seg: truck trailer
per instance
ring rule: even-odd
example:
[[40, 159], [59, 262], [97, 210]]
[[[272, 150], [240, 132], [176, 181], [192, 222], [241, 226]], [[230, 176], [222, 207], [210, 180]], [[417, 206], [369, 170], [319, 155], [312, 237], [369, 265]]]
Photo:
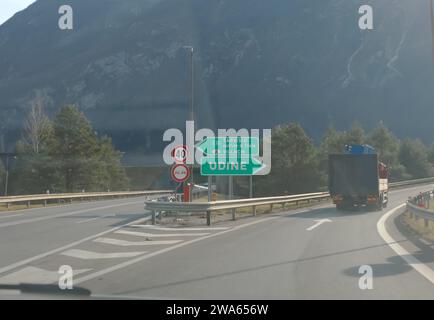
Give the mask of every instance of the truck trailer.
[[346, 146], [343, 154], [333, 154], [329, 155], [329, 191], [333, 201], [338, 210], [346, 210], [358, 207], [379, 210], [387, 206], [388, 200], [388, 171], [386, 166], [379, 161], [377, 153], [372, 147], [363, 145], [354, 145], [352, 146]]

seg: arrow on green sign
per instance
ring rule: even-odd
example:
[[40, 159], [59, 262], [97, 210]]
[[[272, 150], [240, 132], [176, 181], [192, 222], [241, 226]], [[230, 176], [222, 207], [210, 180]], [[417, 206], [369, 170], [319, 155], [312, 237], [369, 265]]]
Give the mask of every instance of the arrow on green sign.
[[201, 175], [206, 176], [219, 176], [217, 175], [225, 176], [232, 175], [239, 176], [250, 175], [254, 175], [265, 167], [261, 162], [253, 158], [248, 161], [226, 162], [216, 162], [214, 161], [210, 162], [206, 161], [202, 162], [201, 167]]
[[255, 156], [259, 156], [259, 139], [256, 137], [210, 137], [197, 144], [196, 147], [199, 150], [204, 154], [203, 160], [206, 161], [213, 159], [228, 159], [231, 161], [235, 161], [239, 158], [250, 158]]

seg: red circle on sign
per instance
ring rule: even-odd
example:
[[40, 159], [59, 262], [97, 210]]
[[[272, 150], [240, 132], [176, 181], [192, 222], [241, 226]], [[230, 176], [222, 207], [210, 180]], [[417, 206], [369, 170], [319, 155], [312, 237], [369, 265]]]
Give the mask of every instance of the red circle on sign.
[[180, 146], [178, 146], [173, 149], [171, 154], [174, 159], [176, 163], [185, 163], [188, 154], [187, 147], [184, 145]]
[[174, 181], [179, 182], [183, 182], [187, 180], [190, 176], [190, 169], [184, 164], [176, 164], [172, 166], [171, 171], [171, 177]]

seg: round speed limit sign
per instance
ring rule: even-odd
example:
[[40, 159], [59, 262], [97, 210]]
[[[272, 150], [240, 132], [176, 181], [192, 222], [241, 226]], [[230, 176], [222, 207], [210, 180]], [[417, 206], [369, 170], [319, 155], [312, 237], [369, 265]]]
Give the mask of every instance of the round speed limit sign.
[[190, 176], [190, 169], [184, 164], [176, 164], [172, 166], [171, 171], [171, 177], [174, 181], [179, 183], [182, 182], [187, 181]]
[[186, 161], [188, 153], [187, 150], [187, 148], [184, 144], [183, 146], [179, 146], [173, 149], [172, 153], [172, 157], [173, 157], [176, 163], [183, 163]]

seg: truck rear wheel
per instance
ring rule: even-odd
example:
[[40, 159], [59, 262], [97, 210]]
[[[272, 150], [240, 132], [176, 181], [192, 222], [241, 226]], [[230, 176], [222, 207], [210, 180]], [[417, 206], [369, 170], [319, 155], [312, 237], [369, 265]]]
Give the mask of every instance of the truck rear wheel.
[[383, 196], [381, 196], [378, 200], [378, 201], [375, 205], [375, 210], [378, 211], [382, 211], [382, 210], [384, 207]]

